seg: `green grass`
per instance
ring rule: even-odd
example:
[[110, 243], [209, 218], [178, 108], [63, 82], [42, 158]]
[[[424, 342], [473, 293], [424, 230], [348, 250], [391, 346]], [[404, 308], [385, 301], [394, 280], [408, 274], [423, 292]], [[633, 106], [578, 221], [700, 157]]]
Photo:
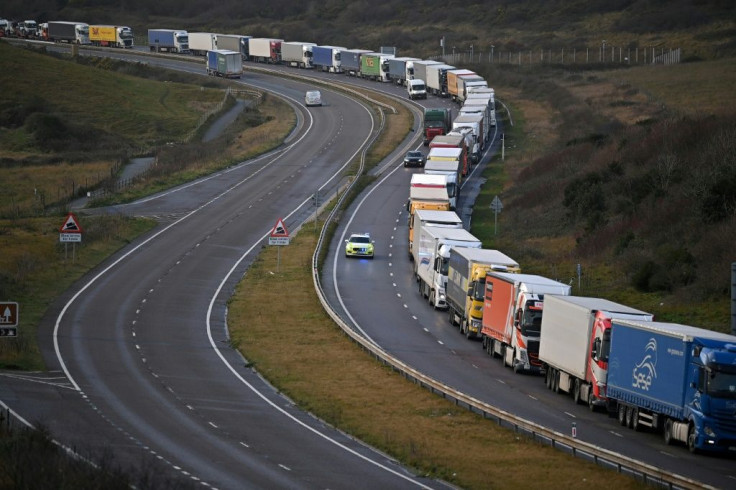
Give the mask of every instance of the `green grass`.
[[75, 246], [60, 244], [58, 230], [65, 220], [65, 214], [50, 217], [9, 220], [0, 220], [0, 273], [0, 299], [19, 303], [19, 337], [0, 341], [0, 369], [39, 370], [44, 368], [37, 342], [37, 329], [42, 317], [55, 298], [72, 286], [75, 281], [90, 271], [117, 250], [129, 243], [136, 237], [152, 228], [156, 223], [151, 220], [125, 218], [121, 216], [80, 217], [81, 225], [85, 231], [82, 243]]
[[[195, 126], [201, 114], [218, 103], [224, 98], [221, 91], [204, 87], [200, 84], [165, 83], [117, 73], [104, 69], [82, 65], [43, 55], [27, 49], [13, 47], [5, 43], [0, 43], [0, 64], [4, 67], [0, 72], [0, 107], [7, 108], [14, 104], [25, 103], [33, 106], [32, 110], [57, 115], [66, 121], [116, 135], [123, 141], [135, 147], [143, 147], [178, 140]], [[10, 130], [11, 136], [17, 131]]]
[[[232, 343], [261, 374], [304, 409], [342, 430], [393, 456], [419, 473], [446, 480], [462, 488], [488, 488], [489, 482], [496, 488], [534, 487], [542, 480], [550, 487], [588, 489], [592, 485], [615, 486], [622, 489], [643, 488], [632, 479], [575, 459], [548, 447], [532, 442], [418, 387], [368, 356], [335, 326], [321, 307], [312, 288], [302, 287], [311, 283], [311, 257], [317, 237], [312, 226], [308, 225], [301, 228], [286, 251], [280, 254], [279, 272], [275, 271], [277, 250], [273, 247], [265, 248], [250, 268], [229, 302], [228, 323]], [[280, 335], [273, 335], [271, 317], [280, 318]], [[479, 464], [479, 458], [492, 457], [495, 464]], [[280, 291], [291, 290], [288, 303], [284, 302]], [[271, 305], [267, 313], [261, 306], [265, 304]]]

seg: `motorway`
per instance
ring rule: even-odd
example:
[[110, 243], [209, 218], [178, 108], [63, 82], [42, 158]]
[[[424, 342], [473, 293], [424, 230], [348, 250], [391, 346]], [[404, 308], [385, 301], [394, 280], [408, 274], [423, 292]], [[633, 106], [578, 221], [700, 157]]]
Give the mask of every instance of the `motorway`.
[[286, 146], [270, 154], [200, 180], [126, 206], [118, 206], [112, 212], [159, 218], [161, 224], [151, 233], [120, 252], [78, 284], [55, 305], [38, 332], [50, 372], [3, 378], [0, 399], [30, 422], [45, 425], [61, 443], [86, 455], [108, 451], [124, 466], [152, 468], [152, 473], [184, 478], [214, 488], [443, 488], [443, 483], [417, 477], [388, 458], [302, 412], [262, 380], [229, 345], [226, 327], [226, 302], [239, 279], [265, 242], [265, 237], [280, 217], [293, 229], [312, 212], [310, 194], [329, 183], [335, 185], [342, 170], [375, 131], [376, 120], [362, 104], [337, 92], [323, 90], [324, 106], [308, 110], [300, 104], [307, 84], [252, 75], [246, 81], [288, 98], [299, 115], [299, 125]]
[[[108, 447], [132, 465], [145, 454], [169, 471], [221, 488], [279, 486], [312, 488], [346, 486], [366, 481], [366, 487], [442, 486], [441, 482], [419, 480], [388, 460], [294, 409], [289, 402], [274, 392], [227, 345], [225, 301], [277, 218], [287, 216], [287, 225], [297, 224], [309, 214], [305, 205], [312, 193], [348, 159], [371, 132], [372, 122], [363, 107], [339, 94], [321, 89], [328, 106], [307, 112], [297, 103], [307, 85], [248, 72], [243, 81], [292, 97], [301, 125], [291, 141], [300, 143], [292, 150], [279, 152], [117, 211], [158, 217], [163, 224], [144, 240], [127, 248], [109, 262], [111, 268], [90, 284], [82, 282], [57, 304], [42, 332], [48, 340], [58, 317], [58, 355], [49, 359], [52, 372], [69, 376], [39, 376], [36, 383], [14, 377], [0, 387], [0, 400], [50, 427], [60, 439], [76, 447]], [[406, 201], [411, 174], [420, 171], [402, 168], [397, 152], [381, 169], [377, 184], [360, 196], [342, 223], [322, 273], [334, 306], [375, 342], [405, 363], [473, 397], [563, 433], [569, 433], [574, 422], [580, 439], [719, 488], [732, 488], [736, 482], [734, 458], [690, 455], [684, 447], [666, 447], [659, 436], [620, 428], [615, 420], [572, 403], [572, 399], [547, 391], [540, 377], [516, 374], [485, 354], [478, 342], [468, 341], [449, 325], [446, 313], [433, 310], [418, 294], [407, 252]], [[343, 233], [370, 231], [378, 248], [375, 260], [345, 260], [341, 252]], [[368, 86], [405, 98], [403, 89], [334, 75], [311, 72], [307, 75]], [[299, 421], [328, 432], [335, 443], [314, 434]], [[468, 211], [472, 205], [472, 194], [465, 189], [460, 204]], [[477, 169], [465, 187], [480, 186]], [[29, 396], [44, 397], [44, 404], [28, 404]], [[427, 105], [450, 105], [430, 97]], [[174, 68], [183, 69], [176, 61], [164, 62]]]

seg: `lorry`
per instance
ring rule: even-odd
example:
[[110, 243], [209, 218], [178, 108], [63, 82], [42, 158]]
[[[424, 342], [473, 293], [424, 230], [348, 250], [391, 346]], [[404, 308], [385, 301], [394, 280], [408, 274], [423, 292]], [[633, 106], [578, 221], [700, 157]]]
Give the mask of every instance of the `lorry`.
[[468, 156], [468, 150], [465, 136], [459, 133], [451, 133], [444, 135], [435, 136], [429, 144], [430, 151], [434, 148], [458, 148], [461, 150], [460, 161], [462, 172], [462, 176], [468, 175], [470, 167]]
[[390, 80], [394, 82], [398, 85], [407, 85], [408, 81], [415, 79], [414, 66], [414, 61], [421, 61], [417, 58], [407, 57], [396, 57], [388, 60], [389, 67], [389, 71], [388, 75]]
[[452, 122], [452, 111], [448, 108], [425, 108], [424, 111], [423, 125], [424, 145], [427, 147], [435, 136], [447, 134], [450, 131]]
[[461, 135], [464, 139], [468, 160], [473, 164], [479, 163], [480, 157], [480, 152], [476, 137], [471, 128], [465, 127], [460, 127], [451, 131], [446, 135], [450, 136]]
[[207, 74], [211, 76], [216, 76], [228, 78], [241, 78], [243, 69], [241, 53], [237, 51], [225, 50], [209, 50], [206, 56], [206, 66]]
[[427, 300], [434, 309], [443, 309], [447, 307], [446, 296], [446, 289], [450, 252], [455, 247], [461, 247], [482, 248], [482, 243], [477, 238], [463, 228], [451, 228], [434, 226], [430, 224], [424, 225], [420, 224], [415, 230], [416, 240], [414, 248], [414, 267], [420, 295]]
[[406, 81], [408, 95], [410, 99], [426, 99], [427, 97], [426, 87], [424, 81], [420, 79], [412, 79]]
[[[441, 175], [413, 174], [411, 179], [410, 188], [410, 195], [407, 202], [408, 220], [410, 225], [414, 222], [414, 215], [417, 210], [425, 210], [446, 211], [450, 211], [450, 201], [447, 189], [447, 176]], [[409, 257], [413, 261], [413, 235], [414, 227], [410, 226], [409, 231]]]
[[492, 110], [495, 110], [495, 91], [493, 88], [485, 87], [470, 87], [470, 90], [467, 95], [465, 99], [479, 98], [490, 98], [490, 102], [489, 104]]
[[621, 319], [644, 321], [653, 321], [653, 315], [606, 299], [593, 297], [561, 296], [548, 295], [545, 297], [540, 340], [539, 359], [544, 369], [546, 386], [554, 391], [571, 394], [575, 402], [588, 405], [591, 410], [607, 405], [606, 388], [608, 364], [607, 352], [601, 352], [601, 346], [610, 342], [612, 319]]
[[463, 170], [462, 161], [462, 148], [454, 147], [450, 147], [434, 146], [429, 152], [425, 163], [424, 170], [424, 174], [441, 173], [445, 173], [452, 177], [458, 187], [455, 191], [455, 195], [459, 194], [459, 187], [462, 183]]
[[414, 73], [414, 77], [420, 79], [427, 81], [427, 67], [431, 65], [440, 65], [445, 64], [439, 61], [429, 60], [421, 60], [413, 62]]
[[372, 52], [370, 50], [358, 49], [348, 49], [341, 52], [341, 57], [343, 72], [350, 76], [359, 76], [361, 72], [361, 57]]
[[491, 122], [491, 111], [486, 100], [480, 99], [470, 99], [463, 104], [458, 111], [458, 115], [471, 115], [478, 114], [483, 116], [482, 123], [483, 138], [485, 142], [490, 140]]
[[343, 47], [331, 46], [313, 46], [312, 51], [313, 56], [312, 60], [314, 67], [330, 73], [342, 73], [342, 52], [347, 49]]
[[473, 89], [482, 88], [487, 88], [487, 82], [481, 76], [461, 76], [457, 78], [457, 92], [456, 101], [460, 103], [464, 102], [466, 100], [467, 96]]
[[447, 71], [455, 69], [455, 67], [447, 64], [440, 64], [438, 65], [428, 65], [426, 68], [426, 81], [429, 92], [436, 96], [445, 97], [448, 95], [447, 80]]
[[465, 69], [456, 69], [452, 70], [448, 70], [447, 75], [447, 81], [448, 93], [454, 102], [457, 97], [458, 83], [457, 78], [463, 76], [479, 77], [476, 73], [471, 70]]
[[19, 36], [25, 38], [29, 39], [38, 37], [38, 23], [34, 20], [24, 20], [26, 21], [19, 22], [18, 25]]
[[71, 43], [80, 44], [90, 44], [89, 37], [89, 25], [81, 22], [63, 21], [48, 21], [48, 40], [50, 41]]
[[496, 127], [495, 104], [491, 96], [487, 94], [472, 94], [464, 101], [463, 107], [468, 106], [468, 108], [475, 105], [479, 105], [480, 106], [485, 105], [488, 115], [487, 131], [490, 133], [492, 127]]
[[570, 295], [571, 286], [539, 275], [490, 272], [486, 275], [481, 336], [483, 348], [493, 357], [501, 357], [504, 366], [512, 367], [515, 373], [523, 371], [540, 373], [542, 366], [538, 358], [540, 333], [545, 295]]
[[188, 35], [189, 50], [191, 54], [199, 56], [207, 56], [207, 53], [212, 50], [218, 49], [217, 42], [217, 34], [206, 32], [189, 32]]
[[289, 42], [282, 42], [281, 47], [281, 56], [283, 63], [289, 66], [307, 69], [313, 68], [313, 47], [317, 45], [315, 43], [291, 41]]
[[241, 59], [244, 61], [248, 59], [248, 40], [251, 36], [234, 35], [226, 34], [216, 34], [216, 49], [235, 51], [241, 53]]
[[[691, 452], [736, 452], [736, 336], [680, 324], [656, 322], [640, 322], [614, 319], [612, 323], [608, 368], [607, 394], [610, 401], [614, 402], [619, 423], [637, 430], [647, 427], [663, 433], [665, 443], [684, 442]], [[601, 344], [599, 351], [605, 353], [609, 346]]]
[[417, 209], [409, 218], [409, 248], [410, 258], [413, 259], [412, 248], [413, 250], [413, 240], [414, 230], [421, 224], [452, 228], [463, 228], [463, 223], [460, 217], [453, 211], [448, 211], [428, 209]]
[[486, 276], [488, 272], [493, 271], [517, 273], [521, 272], [519, 264], [514, 260], [498, 250], [455, 247], [450, 252], [446, 293], [450, 325], [459, 325], [461, 333], [468, 338], [476, 338], [481, 336], [483, 308]]
[[132, 28], [125, 26], [101, 25], [89, 25], [89, 36], [90, 42], [94, 45], [130, 49], [134, 47], [134, 38]]
[[281, 39], [269, 38], [248, 38], [248, 48], [249, 58], [251, 61], [265, 63], [279, 63], [281, 60], [281, 47], [283, 40]]
[[189, 43], [188, 32], [183, 30], [159, 29], [148, 29], [148, 42], [150, 51], [160, 52], [189, 53]]
[[367, 78], [376, 81], [384, 82], [389, 81], [389, 60], [395, 56], [389, 54], [375, 53], [366, 53], [361, 55], [360, 60], [360, 76], [363, 78]]
[[472, 131], [475, 138], [475, 143], [477, 143], [479, 152], [483, 151], [485, 147], [485, 130], [483, 126], [484, 116], [481, 114], [463, 114], [456, 117], [452, 124], [452, 130], [454, 131], [464, 128], [468, 128]]

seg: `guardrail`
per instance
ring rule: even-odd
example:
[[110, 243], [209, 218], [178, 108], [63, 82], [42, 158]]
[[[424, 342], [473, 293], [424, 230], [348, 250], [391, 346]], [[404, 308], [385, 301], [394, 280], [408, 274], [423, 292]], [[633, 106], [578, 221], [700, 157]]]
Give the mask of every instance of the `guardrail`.
[[[314, 288], [323, 307], [328, 314], [347, 336], [377, 360], [390, 367], [405, 378], [434, 393], [488, 419], [495, 421], [499, 426], [508, 428], [519, 434], [523, 434], [538, 442], [546, 444], [577, 457], [634, 477], [645, 483], [671, 489], [705, 489], [714, 488], [696, 481], [658, 468], [550, 429], [507, 412], [458, 391], [420, 372], [384, 351], [381, 347], [368, 340], [357, 332], [346, 322], [338, 314], [329, 302], [322, 287], [319, 268], [319, 258], [326, 243], [327, 231], [349, 193], [344, 192], [326, 219], [321, 230], [312, 260], [312, 273]], [[370, 144], [368, 144], [361, 155], [361, 162], [358, 175], [363, 172], [365, 155]], [[354, 179], [348, 188], [349, 191], [358, 179]]]

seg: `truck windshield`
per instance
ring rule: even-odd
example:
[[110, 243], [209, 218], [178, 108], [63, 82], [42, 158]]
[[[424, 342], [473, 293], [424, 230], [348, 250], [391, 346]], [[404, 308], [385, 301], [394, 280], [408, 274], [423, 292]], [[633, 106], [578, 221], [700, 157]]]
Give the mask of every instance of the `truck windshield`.
[[719, 371], [711, 371], [710, 375], [707, 382], [707, 392], [708, 394], [722, 398], [729, 398], [736, 399], [736, 373]]
[[179, 43], [183, 44], [188, 43], [188, 35], [178, 35], [176, 36]]
[[481, 278], [474, 282], [471, 294], [473, 301], [484, 301], [485, 287], [485, 278]]
[[341, 61], [341, 54], [340, 52], [336, 52], [335, 54], [334, 52], [334, 60], [337, 61]]
[[541, 330], [542, 310], [532, 310], [529, 303], [527, 303], [520, 327], [523, 336], [536, 337], [540, 336]]
[[455, 197], [456, 195], [456, 184], [452, 183], [448, 183], [447, 186], [447, 192], [449, 197]]

